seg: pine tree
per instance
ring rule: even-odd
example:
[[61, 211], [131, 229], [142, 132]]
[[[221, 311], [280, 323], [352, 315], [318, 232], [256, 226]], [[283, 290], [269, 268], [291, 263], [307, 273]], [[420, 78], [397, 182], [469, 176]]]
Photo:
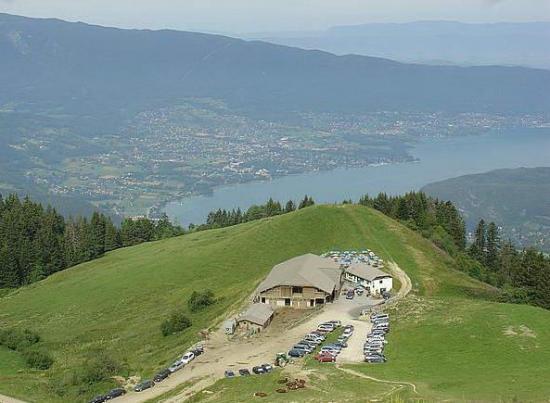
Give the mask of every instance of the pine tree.
[[487, 249], [485, 262], [488, 268], [492, 270], [493, 272], [497, 272], [499, 267], [499, 259], [500, 243], [500, 239], [497, 226], [494, 222], [490, 222], [487, 227], [486, 249]]

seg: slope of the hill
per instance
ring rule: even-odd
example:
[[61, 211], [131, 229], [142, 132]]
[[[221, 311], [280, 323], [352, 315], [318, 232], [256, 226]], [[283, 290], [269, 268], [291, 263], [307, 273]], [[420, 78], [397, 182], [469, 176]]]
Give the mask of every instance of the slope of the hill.
[[547, 111], [550, 105], [550, 97], [545, 89], [550, 85], [550, 71], [492, 66], [468, 68], [403, 64], [384, 59], [361, 56], [337, 56], [325, 52], [304, 50], [255, 41], [249, 42], [221, 36], [186, 32], [169, 31], [125, 30], [52, 20], [42, 20], [0, 14], [0, 52], [2, 59], [0, 66], [0, 103], [26, 103], [31, 110], [39, 106], [62, 107], [56, 114], [79, 112], [89, 117], [151, 105], [163, 105], [185, 97], [206, 97], [225, 100], [231, 107], [266, 113], [272, 111], [292, 112], [297, 111], [412, 111], [508, 112], [513, 113]]
[[[285, 215], [228, 228], [203, 232], [111, 252], [102, 259], [79, 266], [0, 298], [1, 325], [26, 327], [38, 332], [57, 361], [47, 373], [28, 371], [16, 354], [0, 349], [0, 392], [35, 401], [77, 401], [90, 395], [76, 395], [80, 386], [70, 383], [87, 358], [102, 351], [125, 365], [124, 375], [135, 374], [146, 376], [165, 365], [197, 338], [197, 331], [216, 324], [229, 311], [239, 306], [275, 264], [291, 257], [308, 252], [318, 253], [331, 249], [371, 248], [387, 260], [393, 260], [412, 277], [413, 293], [399, 308], [392, 330], [388, 365], [379, 367], [357, 366], [360, 370], [383, 377], [414, 382], [423, 396], [434, 398], [486, 398], [498, 389], [501, 397], [538, 398], [548, 391], [536, 378], [550, 376], [550, 368], [545, 364], [550, 358], [550, 335], [545, 326], [550, 317], [547, 311], [535, 308], [492, 303], [486, 300], [491, 290], [454, 269], [454, 262], [429, 242], [396, 222], [365, 206], [316, 206]], [[193, 319], [193, 327], [177, 336], [162, 337], [159, 327], [163, 319], [176, 309], [183, 310]], [[190, 314], [185, 302], [192, 291], [211, 288], [221, 301], [201, 314]], [[360, 394], [380, 392], [380, 385], [360, 384], [346, 380], [347, 394], [355, 387]], [[233, 385], [254, 388], [258, 381], [254, 378]], [[231, 385], [221, 383], [229, 398]]]
[[[446, 291], [460, 296], [464, 288], [479, 287], [467, 278], [449, 271], [451, 260], [440, 254], [426, 241], [375, 211], [360, 207], [332, 207], [323, 206], [305, 209], [295, 213], [229, 228], [204, 232], [115, 251], [100, 259], [54, 275], [43, 281], [22, 289], [0, 299], [1, 325], [25, 327], [37, 331], [45, 341], [45, 346], [55, 355], [56, 363], [48, 373], [49, 380], [37, 373], [22, 370], [22, 362], [5, 351], [0, 353], [11, 357], [4, 372], [0, 372], [0, 391], [36, 400], [56, 399], [51, 386], [67, 379], [82, 366], [84, 361], [99, 350], [106, 352], [118, 361], [127, 363], [133, 373], [148, 374], [169, 361], [188, 344], [195, 340], [197, 331], [212, 325], [218, 317], [242, 302], [275, 264], [291, 257], [308, 252], [318, 253], [333, 248], [371, 248], [407, 268], [416, 288], [427, 293]], [[204, 313], [192, 315], [193, 327], [179, 336], [162, 337], [159, 327], [163, 319], [177, 308], [187, 312], [186, 302], [192, 290], [212, 289], [221, 301]], [[71, 392], [78, 388], [73, 385], [63, 385]], [[434, 277], [427, 282], [426, 276]]]

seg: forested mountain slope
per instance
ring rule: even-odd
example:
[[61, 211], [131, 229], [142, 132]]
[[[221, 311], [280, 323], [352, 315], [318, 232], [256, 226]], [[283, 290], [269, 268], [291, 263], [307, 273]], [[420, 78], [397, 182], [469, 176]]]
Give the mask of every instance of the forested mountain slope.
[[535, 246], [546, 251], [550, 251], [550, 168], [546, 167], [534, 168], [503, 169], [480, 174], [462, 176], [424, 186], [423, 191], [433, 196], [446, 200], [451, 200], [462, 212], [471, 231], [482, 217], [487, 221], [493, 221], [498, 225], [503, 227], [501, 236], [505, 239], [510, 238], [521, 246]]

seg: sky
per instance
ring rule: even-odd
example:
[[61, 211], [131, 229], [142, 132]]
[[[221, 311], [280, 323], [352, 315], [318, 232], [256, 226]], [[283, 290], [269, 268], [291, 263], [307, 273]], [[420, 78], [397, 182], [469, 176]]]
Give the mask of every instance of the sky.
[[95, 24], [125, 28], [175, 29], [227, 33], [245, 33], [279, 31], [298, 31], [319, 30], [338, 25], [348, 25], [375, 22], [402, 22], [424, 20], [453, 20], [466, 22], [535, 21], [550, 21], [550, 0], [0, 0], [0, 12], [35, 17], [54, 17], [72, 21], [82, 21]]

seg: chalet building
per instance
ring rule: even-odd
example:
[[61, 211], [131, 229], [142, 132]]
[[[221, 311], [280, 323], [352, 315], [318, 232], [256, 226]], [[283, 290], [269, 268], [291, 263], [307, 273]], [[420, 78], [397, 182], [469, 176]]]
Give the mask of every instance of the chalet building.
[[393, 285], [392, 278], [389, 274], [369, 264], [363, 263], [352, 263], [351, 265], [344, 269], [344, 278], [358, 285], [362, 286], [366, 289], [373, 295], [378, 295], [391, 290]]
[[237, 319], [237, 326], [242, 330], [251, 330], [255, 333], [259, 332], [264, 329], [270, 324], [273, 317], [274, 313], [272, 309], [269, 305], [254, 303], [239, 317]]
[[289, 260], [274, 266], [267, 278], [259, 285], [255, 299], [262, 304], [267, 304], [274, 308], [289, 307], [297, 309], [306, 309], [332, 302], [340, 290], [342, 271], [339, 264], [329, 259], [323, 258], [313, 254], [306, 254]]

